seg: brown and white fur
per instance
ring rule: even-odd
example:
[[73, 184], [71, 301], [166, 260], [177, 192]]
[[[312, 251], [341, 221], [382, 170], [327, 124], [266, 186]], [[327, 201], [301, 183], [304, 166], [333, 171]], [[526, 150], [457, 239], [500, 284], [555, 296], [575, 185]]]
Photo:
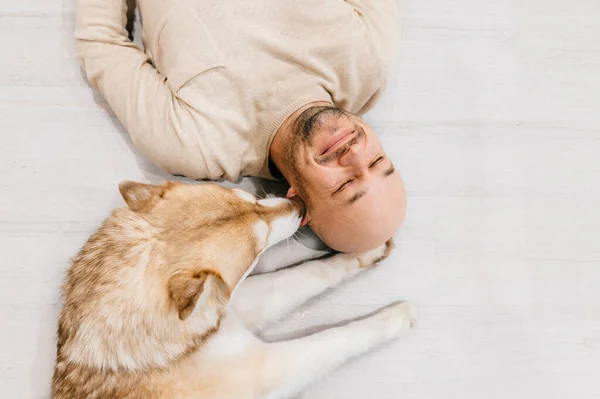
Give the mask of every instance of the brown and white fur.
[[228, 399], [289, 397], [344, 362], [406, 332], [416, 317], [415, 307], [407, 302], [392, 305], [367, 318], [302, 338], [283, 342], [265, 343], [252, 334], [307, 301], [386, 257], [391, 247], [391, 243], [359, 255], [341, 254], [272, 273], [247, 277], [261, 253], [274, 244], [292, 235], [299, 226], [302, 210], [298, 202], [275, 198], [258, 200], [243, 191], [226, 189], [213, 184], [193, 185], [170, 183], [158, 186], [124, 181], [119, 187], [128, 207], [116, 209], [73, 259], [64, 287], [64, 306], [59, 320], [57, 355], [52, 387], [52, 399], [104, 398], [123, 399], [152, 398], [213, 398]]

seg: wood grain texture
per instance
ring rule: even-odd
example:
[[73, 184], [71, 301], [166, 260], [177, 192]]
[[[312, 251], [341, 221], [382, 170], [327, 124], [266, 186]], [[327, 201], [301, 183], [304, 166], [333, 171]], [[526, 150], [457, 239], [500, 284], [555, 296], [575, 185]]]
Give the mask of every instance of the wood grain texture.
[[[596, 0], [561, 1], [437, 0], [403, 0], [403, 34], [397, 71], [383, 101], [368, 116], [405, 177], [410, 198], [407, 222], [397, 237], [398, 249], [385, 264], [295, 313], [265, 334], [270, 339], [293, 336], [296, 330], [312, 331], [320, 326], [361, 315], [394, 300], [408, 298], [421, 305], [419, 324], [409, 336], [347, 366], [303, 394], [303, 398], [439, 399], [444, 398], [553, 398], [586, 399], [600, 396], [600, 294], [600, 24], [600, 3]], [[126, 178], [157, 182], [167, 177], [137, 153], [104, 102], [84, 81], [74, 52], [72, 35], [74, 5], [72, 0], [0, 1], [0, 316], [0, 396], [8, 398], [47, 398], [54, 357], [56, 320], [60, 306], [59, 289], [69, 259], [113, 207], [122, 205], [116, 185]], [[252, 190], [258, 183], [248, 179], [241, 186]]]

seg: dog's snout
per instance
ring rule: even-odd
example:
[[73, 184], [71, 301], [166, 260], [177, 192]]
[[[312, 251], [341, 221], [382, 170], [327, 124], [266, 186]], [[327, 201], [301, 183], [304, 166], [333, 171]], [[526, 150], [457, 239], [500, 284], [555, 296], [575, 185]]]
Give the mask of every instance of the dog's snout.
[[306, 212], [306, 206], [305, 204], [300, 198], [296, 197], [291, 197], [290, 200], [295, 209], [298, 211], [300, 217], [304, 216]]

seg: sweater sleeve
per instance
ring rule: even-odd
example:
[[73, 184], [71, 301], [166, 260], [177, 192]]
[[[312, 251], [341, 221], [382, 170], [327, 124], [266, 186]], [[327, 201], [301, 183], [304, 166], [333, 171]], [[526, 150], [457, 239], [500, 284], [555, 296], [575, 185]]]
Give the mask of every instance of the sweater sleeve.
[[380, 57], [383, 59], [388, 72], [392, 70], [397, 50], [397, 45], [400, 25], [399, 20], [399, 6], [400, 0], [344, 0], [347, 4], [351, 5], [358, 14], [363, 20], [367, 28], [371, 33], [374, 41], [373, 45], [378, 49]]
[[186, 160], [188, 150], [182, 145], [182, 141], [176, 128], [177, 115], [181, 113], [182, 105], [166, 84], [166, 79], [153, 67], [148, 56], [128, 38], [126, 27], [127, 0], [77, 0], [75, 32], [78, 53], [89, 82], [101, 92], [113, 111], [129, 133], [134, 144], [157, 165], [172, 173], [195, 175], [190, 177], [203, 177], [201, 172], [191, 170]]
[[327, 247], [308, 227], [303, 227], [293, 236], [275, 245], [267, 250], [264, 254], [260, 256], [253, 273], [256, 274], [261, 274], [270, 272], [294, 265], [302, 262], [322, 257], [326, 255], [331, 255], [335, 252]]

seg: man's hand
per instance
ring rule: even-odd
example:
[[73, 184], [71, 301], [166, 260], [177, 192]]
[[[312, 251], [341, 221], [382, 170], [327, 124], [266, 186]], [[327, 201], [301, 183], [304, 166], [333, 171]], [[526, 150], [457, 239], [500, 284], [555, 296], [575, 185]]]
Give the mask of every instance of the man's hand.
[[389, 257], [390, 253], [396, 247], [392, 238], [382, 245], [372, 250], [367, 251], [362, 253], [352, 254], [344, 254], [345, 257], [349, 259], [357, 259], [360, 268], [368, 268], [372, 267], [378, 263]]

